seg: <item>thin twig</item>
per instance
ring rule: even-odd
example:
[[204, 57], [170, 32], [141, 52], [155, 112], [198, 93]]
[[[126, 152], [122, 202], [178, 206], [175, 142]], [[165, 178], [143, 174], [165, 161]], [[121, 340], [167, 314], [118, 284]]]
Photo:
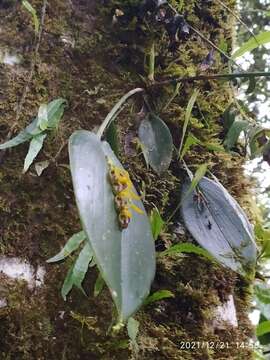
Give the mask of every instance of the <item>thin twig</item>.
[[[232, 10], [225, 4], [220, 0], [215, 0], [223, 7], [233, 16], [240, 22], [255, 40], [257, 44], [257, 45], [261, 45], [258, 41], [256, 36], [252, 30], [250, 30], [250, 29], [244, 21]], [[261, 46], [265, 47], [263, 48], [267, 50], [264, 45]]]
[[[228, 60], [241, 70], [243, 70], [240, 65], [237, 64], [234, 60], [234, 59], [229, 56], [221, 49], [217, 46], [210, 40], [206, 37], [198, 30], [194, 27], [187, 21], [186, 22], [190, 28], [191, 29], [203, 40], [208, 43], [208, 44], [222, 55]], [[169, 8], [177, 14], [178, 14], [178, 12], [172, 5], [168, 4]]]
[[225, 74], [201, 75], [193, 76], [189, 77], [187, 76], [177, 78], [173, 78], [154, 83], [149, 85], [148, 87], [149, 89], [162, 86], [171, 84], [175, 84], [183, 82], [192, 82], [196, 81], [215, 80], [221, 80], [225, 79], [230, 80], [237, 78], [241, 78], [260, 77], [270, 77], [270, 72], [249, 72], [245, 73], [241, 73]]

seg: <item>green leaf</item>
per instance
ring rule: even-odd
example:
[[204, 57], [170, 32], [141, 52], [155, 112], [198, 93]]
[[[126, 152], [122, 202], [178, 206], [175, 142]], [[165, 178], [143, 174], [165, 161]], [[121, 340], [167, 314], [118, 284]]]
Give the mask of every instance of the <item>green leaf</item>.
[[200, 140], [195, 137], [194, 135], [190, 134], [189, 134], [185, 142], [183, 149], [181, 153], [180, 159], [182, 160], [185, 155], [187, 152], [191, 147], [191, 146], [201, 144]]
[[65, 302], [68, 294], [71, 290], [73, 286], [73, 280], [72, 276], [73, 272], [73, 265], [69, 270], [65, 279], [63, 285], [61, 289], [61, 294], [64, 300]]
[[227, 132], [232, 125], [236, 119], [237, 112], [236, 111], [233, 107], [233, 104], [230, 104], [224, 112], [222, 118], [223, 118], [224, 128]]
[[257, 325], [256, 330], [256, 336], [258, 337], [266, 334], [270, 332], [270, 321], [268, 320], [266, 321], [264, 321]]
[[170, 131], [165, 123], [159, 117], [152, 113], [150, 113], [141, 123], [139, 129], [139, 139], [143, 146], [143, 151], [147, 164], [148, 162], [155, 172], [159, 174], [167, 170], [171, 162], [172, 157], [173, 145], [172, 137]]
[[37, 119], [38, 119], [38, 124], [39, 128], [43, 131], [47, 129], [48, 125], [48, 117], [47, 104], [41, 104], [39, 108]]
[[247, 91], [246, 89], [246, 93], [247, 95], [252, 93], [252, 91], [253, 93], [256, 87], [256, 78], [254, 76], [250, 76], [249, 81], [249, 85]]
[[155, 209], [152, 209], [150, 216], [151, 227], [154, 240], [158, 240], [157, 239], [164, 227], [165, 223], [162, 218], [157, 208], [153, 208]]
[[51, 129], [56, 128], [63, 114], [64, 109], [64, 105], [67, 103], [65, 99], [60, 98], [50, 102], [47, 106], [43, 104], [40, 108], [38, 116], [23, 130], [16, 136], [10, 140], [0, 145], [0, 150], [9, 148], [14, 147], [32, 139], [34, 137], [42, 133], [43, 132], [42, 128]]
[[95, 283], [94, 290], [94, 297], [96, 297], [100, 294], [104, 287], [105, 283], [105, 282], [100, 273], [99, 274]]
[[248, 128], [249, 124], [247, 121], [239, 120], [235, 120], [237, 121], [234, 121], [227, 134], [224, 142], [224, 146], [229, 150], [233, 148], [237, 142], [241, 132], [246, 130]]
[[198, 184], [198, 191], [193, 191], [186, 197], [187, 190], [190, 188], [190, 180], [187, 178], [182, 187], [181, 211], [184, 222], [188, 230], [197, 242], [222, 264], [243, 275], [252, 275], [256, 261], [257, 250], [254, 238], [253, 229], [244, 212], [236, 201], [219, 182], [203, 177]]
[[185, 197], [189, 195], [197, 186], [199, 182], [204, 176], [207, 170], [207, 164], [201, 164], [196, 171], [192, 180], [189, 188], [188, 189], [186, 195], [185, 193]]
[[109, 125], [113, 122], [123, 109], [124, 105], [130, 97], [134, 96], [134, 95], [145, 91], [144, 90], [143, 88], [137, 88], [130, 91], [123, 96], [121, 98], [115, 105], [111, 110], [102, 123], [97, 133], [97, 137], [101, 138], [104, 132]]
[[13, 138], [2, 144], [0, 144], [0, 150], [6, 149], [9, 148], [14, 147], [32, 139], [34, 136], [38, 135], [43, 131], [39, 129], [37, 117], [32, 122], [31, 124], [30, 124], [16, 136]]
[[248, 138], [249, 142], [250, 154], [251, 159], [253, 159], [257, 157], [262, 155], [262, 154], [264, 150], [266, 142], [267, 143], [269, 135], [270, 135], [270, 130], [266, 129], [259, 125], [257, 125], [250, 127], [248, 130]]
[[114, 152], [117, 157], [119, 155], [119, 151], [120, 141], [119, 139], [117, 127], [114, 122], [112, 122], [106, 131], [106, 139], [109, 144]]
[[36, 35], [37, 33], [38, 35], [39, 25], [39, 21], [37, 16], [36, 11], [32, 6], [27, 0], [23, 0], [22, 3], [22, 4], [30, 14], [31, 14], [34, 25]]
[[61, 97], [50, 102], [47, 106], [47, 110], [48, 126], [49, 129], [53, 129], [57, 128], [62, 117], [64, 112], [65, 106], [67, 105], [67, 101]]
[[29, 149], [27, 154], [25, 158], [24, 165], [23, 173], [26, 173], [29, 168], [40, 151], [42, 149], [43, 143], [47, 135], [47, 134], [42, 133], [38, 135], [34, 136], [30, 142]]
[[254, 360], [268, 360], [264, 357], [263, 353], [262, 353], [258, 350], [254, 350], [253, 352]]
[[84, 247], [81, 251], [74, 265], [75, 266], [72, 266], [68, 272], [61, 290], [61, 294], [65, 302], [68, 294], [71, 290], [73, 286], [75, 286], [80, 289], [83, 293], [85, 295], [86, 295], [82, 287], [82, 283], [89, 267], [89, 263], [90, 263], [93, 257], [93, 253], [90, 244], [87, 242]]
[[147, 298], [144, 303], [144, 305], [148, 305], [155, 302], [162, 300], [166, 298], [171, 298], [176, 296], [170, 291], [168, 290], [160, 290], [158, 291], [147, 297]]
[[263, 303], [264, 304], [270, 304], [270, 287], [265, 284], [258, 284], [254, 286], [254, 291], [255, 295], [259, 301]]
[[[108, 158], [117, 167], [123, 169], [122, 165], [116, 157], [107, 143], [101, 141], [96, 134], [81, 130], [76, 132], [70, 137], [69, 146], [70, 164], [75, 195], [80, 217], [84, 230], [91, 245], [98, 268], [110, 291], [119, 313], [119, 322], [125, 321], [138, 309], [149, 292], [150, 286], [155, 273], [155, 252], [154, 243], [148, 218], [141, 200], [133, 202], [144, 212], [143, 216], [132, 210], [132, 217], [127, 229], [120, 229], [118, 221], [118, 215], [115, 209], [114, 196], [108, 176]], [[132, 189], [136, 194], [136, 189]]]
[[199, 90], [197, 89], [195, 89], [188, 103], [185, 114], [185, 119], [182, 131], [182, 135], [179, 150], [179, 157], [182, 158], [181, 153], [181, 152], [183, 145], [187, 128], [188, 124], [190, 120], [192, 111], [195, 103], [199, 94]]
[[60, 261], [64, 259], [70, 255], [73, 252], [78, 249], [80, 245], [86, 238], [85, 232], [84, 231], [80, 231], [72, 236], [67, 242], [61, 251], [56, 255], [48, 260], [47, 259], [47, 263], [51, 263]]
[[168, 256], [177, 254], [182, 253], [194, 253], [194, 254], [202, 256], [212, 261], [214, 261], [214, 259], [210, 253], [206, 250], [202, 248], [191, 243], [181, 243], [172, 246], [168, 249], [160, 253], [159, 256]]
[[127, 328], [128, 334], [129, 337], [132, 342], [136, 342], [136, 340], [139, 330], [139, 322], [132, 317], [131, 316], [128, 320], [127, 324]]
[[249, 52], [255, 49], [261, 45], [262, 45], [266, 44], [270, 42], [270, 31], [263, 31], [256, 35], [256, 39], [253, 37], [248, 40], [248, 41], [241, 45], [241, 47], [233, 53], [232, 58], [232, 59], [236, 59], [241, 56], [248, 52]]
[[73, 268], [73, 282], [75, 286], [77, 286], [85, 295], [85, 293], [82, 287], [82, 283], [89, 267], [89, 263], [90, 263], [93, 257], [93, 252], [89, 243], [87, 242], [86, 242], [77, 259]]

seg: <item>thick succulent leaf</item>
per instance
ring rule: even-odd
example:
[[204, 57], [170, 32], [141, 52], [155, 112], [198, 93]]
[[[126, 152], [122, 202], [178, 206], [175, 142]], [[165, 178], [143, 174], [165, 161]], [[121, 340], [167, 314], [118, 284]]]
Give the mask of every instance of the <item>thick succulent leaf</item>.
[[30, 142], [29, 149], [27, 154], [25, 158], [24, 165], [23, 173], [26, 173], [29, 168], [40, 151], [42, 149], [43, 143], [47, 135], [46, 133], [41, 133], [41, 134], [34, 136]]
[[17, 146], [18, 145], [30, 140], [31, 139], [35, 136], [41, 133], [43, 131], [39, 128], [38, 124], [38, 120], [36, 117], [31, 124], [30, 124], [16, 136], [13, 138], [2, 144], [0, 144], [0, 150], [1, 150]]
[[145, 212], [143, 216], [134, 212], [130, 223], [127, 229], [121, 231], [118, 222], [111, 185], [108, 178], [108, 166], [106, 156], [117, 166], [123, 168], [107, 143], [102, 143], [97, 135], [90, 132], [81, 130], [74, 133], [71, 137], [69, 143], [70, 162], [74, 189], [82, 225], [93, 250], [95, 260], [103, 278], [111, 292], [119, 313], [119, 321], [124, 321], [136, 311], [143, 302], [144, 298], [148, 295], [155, 271], [155, 256], [154, 243], [149, 222], [141, 201], [136, 201], [136, 205]]
[[56, 255], [48, 260], [47, 259], [47, 263], [51, 263], [56, 262], [63, 260], [70, 255], [76, 250], [78, 249], [80, 245], [86, 238], [85, 232], [84, 231], [80, 231], [72, 236], [67, 242], [61, 251]]
[[198, 187], [199, 189], [199, 194], [194, 190], [188, 196], [184, 196], [190, 187], [190, 180], [187, 178], [182, 187], [182, 195], [181, 212], [186, 226], [196, 241], [211, 254], [222, 264], [243, 275], [248, 274], [252, 272], [256, 261], [256, 253], [257, 251], [254, 239], [253, 230], [244, 212], [223, 186], [219, 183], [205, 177], [200, 180]]
[[151, 113], [141, 122], [139, 129], [139, 139], [143, 146], [143, 150], [145, 158], [147, 163], [149, 163], [153, 170], [159, 174], [167, 170], [171, 162], [172, 157], [173, 145], [172, 137], [170, 131], [165, 123], [156, 115]]

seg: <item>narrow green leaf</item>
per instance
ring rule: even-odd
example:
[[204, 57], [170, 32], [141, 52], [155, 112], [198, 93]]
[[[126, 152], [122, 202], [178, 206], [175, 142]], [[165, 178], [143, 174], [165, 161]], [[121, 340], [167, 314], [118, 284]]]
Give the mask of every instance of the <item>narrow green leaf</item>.
[[70, 292], [73, 286], [73, 281], [72, 277], [73, 271], [73, 265], [69, 270], [62, 286], [61, 290], [61, 294], [64, 300], [65, 301], [66, 301], [68, 293]]
[[38, 135], [37, 135], [34, 137], [32, 139], [29, 146], [29, 149], [24, 162], [24, 166], [23, 173], [26, 173], [29, 168], [40, 151], [42, 149], [43, 143], [47, 135], [47, 134], [42, 133]]
[[194, 135], [190, 134], [189, 134], [185, 142], [183, 149], [181, 153], [180, 159], [182, 160], [185, 155], [190, 148], [194, 145], [196, 145], [201, 144], [200, 140], [195, 137]]
[[236, 111], [233, 107], [233, 104], [230, 104], [226, 109], [224, 112], [222, 116], [223, 120], [224, 128], [226, 131], [227, 132], [230, 128], [236, 119], [237, 112]]
[[179, 157], [181, 158], [181, 153], [184, 141], [187, 128], [188, 124], [190, 120], [192, 111], [195, 103], [199, 94], [199, 89], [195, 89], [190, 99], [189, 100], [186, 110], [185, 117], [185, 119], [182, 131], [182, 135], [178, 153], [179, 153]]
[[270, 332], [270, 321], [268, 320], [266, 321], [264, 321], [257, 325], [256, 330], [256, 335], [257, 337], [261, 336]]
[[73, 281], [74, 285], [77, 286], [85, 295], [85, 293], [82, 287], [82, 283], [89, 267], [89, 263], [90, 263], [93, 257], [93, 252], [89, 243], [87, 241], [80, 253], [75, 263], [73, 270], [73, 275], [72, 273]]
[[241, 132], [246, 130], [248, 128], [249, 124], [247, 121], [239, 120], [235, 120], [237, 121], [234, 121], [227, 134], [224, 142], [224, 146], [229, 150], [230, 150], [234, 147], [237, 142]]
[[40, 134], [43, 131], [39, 128], [38, 124], [38, 120], [36, 117], [29, 125], [16, 136], [13, 138], [2, 144], [0, 144], [0, 150], [6, 149], [9, 148], [14, 147], [23, 143], [30, 140], [31, 139], [36, 135]]
[[248, 40], [248, 41], [241, 45], [241, 47], [233, 53], [232, 58], [232, 59], [236, 59], [241, 56], [248, 52], [249, 52], [255, 49], [261, 45], [262, 45], [266, 44], [270, 42], [270, 31], [264, 31], [256, 35], [256, 39], [253, 37]]
[[65, 301], [68, 294], [74, 286], [75, 286], [81, 290], [84, 295], [86, 295], [85, 292], [82, 287], [82, 283], [89, 267], [89, 263], [90, 263], [93, 257], [93, 253], [90, 244], [87, 242], [84, 246], [79, 255], [74, 265], [70, 268], [62, 286], [61, 293], [62, 296]]
[[47, 129], [48, 125], [48, 108], [47, 104], [41, 104], [39, 108], [37, 119], [38, 119], [38, 124], [39, 128], [43, 131]]
[[50, 102], [47, 106], [48, 127], [48, 128], [53, 129], [57, 128], [62, 117], [64, 112], [65, 107], [67, 104], [67, 100], [66, 100], [62, 98], [58, 98]]
[[189, 195], [197, 186], [199, 182], [204, 176], [207, 170], [207, 164], [201, 164], [196, 171], [191, 182], [190, 186], [187, 191], [185, 195], [185, 197]]
[[118, 130], [116, 124], [113, 122], [112, 122], [106, 131], [106, 136], [105, 136], [107, 141], [110, 145], [116, 156], [120, 155], [119, 154], [119, 150], [120, 142], [118, 134]]
[[151, 227], [154, 240], [158, 240], [157, 239], [164, 227], [165, 223], [160, 214], [157, 208], [153, 208], [155, 209], [152, 209], [150, 216]]
[[99, 274], [95, 283], [94, 290], [94, 297], [96, 297], [100, 294], [104, 287], [105, 283], [105, 282], [100, 273]]
[[56, 255], [48, 260], [47, 259], [47, 263], [51, 263], [60, 261], [64, 259], [70, 255], [73, 252], [78, 249], [80, 245], [86, 238], [85, 232], [84, 231], [80, 231], [72, 236], [67, 242], [61, 251]]
[[160, 174], [168, 169], [172, 159], [173, 143], [172, 137], [170, 131], [165, 123], [159, 117], [152, 113], [150, 113], [141, 123], [138, 131], [139, 139], [143, 146], [142, 148], [147, 163], [151, 164], [150, 165], [156, 173]]
[[37, 16], [36, 11], [33, 7], [27, 0], [23, 0], [22, 3], [22, 4], [30, 14], [31, 14], [34, 25], [35, 33], [38, 34], [39, 26], [39, 21]]
[[168, 249], [160, 253], [159, 256], [168, 256], [177, 254], [182, 253], [194, 253], [194, 254], [202, 256], [212, 261], [215, 261], [211, 254], [206, 250], [202, 248], [191, 243], [182, 243], [171, 246], [169, 249]]
[[171, 298], [176, 296], [170, 291], [168, 290], [160, 290], [158, 291], [147, 297], [147, 298], [144, 303], [144, 305], [148, 305], [155, 302], [162, 300], [166, 298]]
[[102, 123], [98, 131], [97, 135], [100, 139], [106, 129], [116, 118], [122, 110], [123, 108], [123, 106], [128, 99], [134, 95], [141, 92], [144, 92], [144, 89], [140, 88], [137, 88], [130, 91], [123, 96], [122, 97], [112, 109], [106, 117]]

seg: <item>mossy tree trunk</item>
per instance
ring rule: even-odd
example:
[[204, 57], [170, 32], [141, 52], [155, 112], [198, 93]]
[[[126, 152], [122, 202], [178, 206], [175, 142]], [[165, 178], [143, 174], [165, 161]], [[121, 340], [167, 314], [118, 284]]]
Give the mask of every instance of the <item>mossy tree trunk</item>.
[[[137, 357], [127, 342], [127, 335], [124, 331], [115, 336], [106, 335], [112, 319], [113, 307], [109, 292], [105, 289], [97, 299], [93, 297], [93, 288], [97, 274], [96, 270], [91, 269], [84, 284], [88, 298], [74, 289], [66, 302], [61, 299], [60, 288], [72, 259], [58, 265], [46, 265], [45, 260], [59, 251], [71, 235], [80, 229], [68, 166], [67, 141], [73, 131], [80, 128], [91, 130], [100, 124], [115, 102], [126, 92], [137, 86], [144, 86], [141, 76], [147, 78], [146, 59], [154, 36], [156, 44], [156, 79], [163, 79], [171, 75], [191, 75], [200, 71], [200, 65], [210, 50], [209, 45], [193, 32], [186, 41], [180, 41], [178, 50], [173, 52], [168, 49], [168, 39], [165, 33], [157, 33], [152, 29], [141, 31], [133, 24], [112, 24], [113, 10], [127, 7], [127, 1], [62, 0], [48, 1], [41, 41], [32, 77], [27, 92], [26, 87], [35, 45], [31, 16], [22, 7], [19, 2], [6, 0], [0, 6], [0, 43], [4, 50], [21, 53], [22, 63], [16, 66], [0, 65], [1, 97], [0, 110], [1, 116], [0, 137], [3, 142], [11, 128], [14, 132], [25, 127], [36, 113], [40, 104], [58, 97], [65, 97], [69, 103], [58, 132], [48, 139], [37, 161], [50, 160], [50, 166], [38, 178], [33, 167], [25, 176], [21, 172], [27, 146], [21, 146], [5, 153], [0, 170], [1, 188], [0, 200], [1, 238], [1, 255], [25, 258], [35, 265], [41, 264], [47, 268], [44, 287], [31, 290], [24, 284], [3, 277], [0, 290], [9, 305], [1, 309], [1, 332], [0, 347], [1, 359], [129, 359]], [[251, 359], [251, 348], [239, 344], [247, 341], [253, 333], [247, 315], [250, 303], [249, 286], [237, 275], [200, 257], [190, 255], [158, 260], [156, 276], [152, 291], [163, 289], [172, 291], [175, 297], [148, 306], [135, 315], [140, 324], [138, 359]], [[203, 141], [215, 142], [224, 138], [221, 117], [230, 102], [232, 94], [228, 83], [206, 81], [181, 86], [177, 97], [166, 107], [174, 91], [173, 85], [150, 92], [150, 100], [155, 109], [172, 131], [175, 143], [179, 145], [186, 106], [194, 89], [199, 88], [200, 92], [190, 125], [193, 134]], [[136, 130], [141, 102], [137, 99], [132, 106], [127, 107], [118, 120], [118, 129], [121, 141], [121, 158], [138, 188], [145, 192], [145, 204], [149, 211], [155, 204], [166, 220], [178, 203], [182, 175], [176, 160], [166, 173], [159, 177], [145, 167], [141, 154], [125, 151], [125, 142]], [[241, 157], [234, 157], [226, 153], [214, 153], [202, 147], [194, 147], [184, 159], [191, 166], [207, 162], [211, 170], [244, 207], [248, 204], [247, 197], [249, 186], [243, 175]], [[226, 42], [231, 48], [232, 21], [216, 1], [183, 1], [183, 7], [186, 18], [207, 37], [217, 44]], [[159, 250], [181, 241], [193, 241], [182, 225], [180, 215], [176, 214], [167, 232], [156, 242]], [[237, 310], [238, 326], [216, 322], [215, 308], [227, 301], [233, 295]], [[216, 52], [215, 63], [208, 71], [218, 73], [226, 69], [226, 63]], [[42, 0], [31, 0], [40, 16], [43, 4]], [[25, 100], [18, 114], [17, 106], [25, 93]], [[225, 0], [226, 5], [233, 8], [235, 1]], [[182, 1], [172, 1], [177, 8]]]

